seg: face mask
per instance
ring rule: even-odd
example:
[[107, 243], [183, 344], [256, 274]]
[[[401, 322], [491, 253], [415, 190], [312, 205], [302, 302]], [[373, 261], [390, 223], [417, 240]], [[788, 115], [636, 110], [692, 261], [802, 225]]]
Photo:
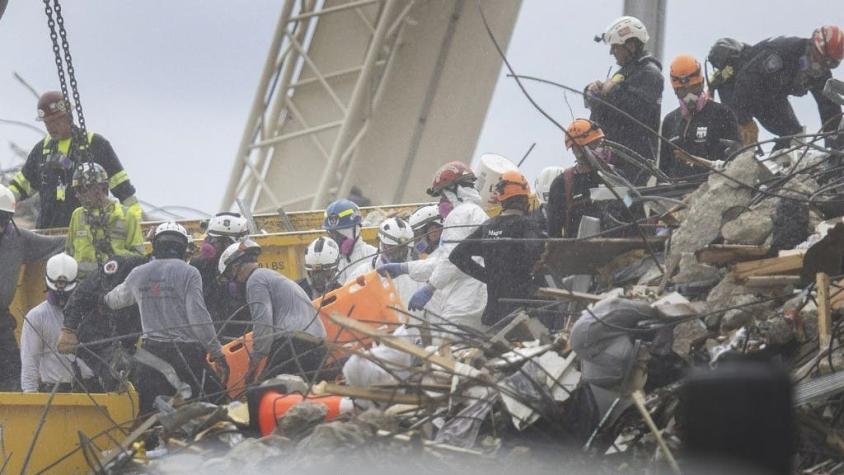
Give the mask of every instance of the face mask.
[[241, 297], [240, 285], [235, 281], [228, 281], [227, 286], [227, 291], [229, 296], [234, 299], [240, 299]]
[[421, 254], [426, 252], [427, 248], [428, 248], [428, 244], [426, 240], [424, 239], [419, 239], [416, 244], [415, 247], [416, 251]]
[[356, 242], [355, 228], [348, 228], [334, 231], [331, 235], [331, 238], [339, 245], [341, 256], [349, 257], [353, 250]]
[[610, 162], [611, 156], [611, 151], [607, 148], [599, 146], [594, 147], [591, 152], [595, 155], [595, 157], [603, 162]]
[[444, 220], [450, 213], [454, 207], [450, 201], [446, 200], [441, 200], [438, 206], [438, 210], [440, 215]]
[[60, 307], [64, 307], [68, 299], [68, 294], [65, 292], [56, 291], [52, 290], [48, 290], [47, 295], [47, 301], [51, 304]]
[[216, 247], [212, 244], [207, 242], [202, 242], [204, 243], [200, 246], [199, 253], [199, 258], [202, 260], [214, 260], [217, 256], [217, 251]]
[[698, 111], [702, 109], [708, 99], [708, 95], [704, 92], [699, 93], [701, 94], [688, 93], [679, 101], [680, 103], [681, 114], [686, 118], [690, 113]]

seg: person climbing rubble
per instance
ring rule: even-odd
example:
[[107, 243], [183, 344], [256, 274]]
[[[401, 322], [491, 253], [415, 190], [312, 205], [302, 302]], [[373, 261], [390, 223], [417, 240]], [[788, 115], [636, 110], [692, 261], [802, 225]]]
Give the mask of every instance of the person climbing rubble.
[[[258, 267], [257, 258], [262, 248], [250, 238], [229, 246], [220, 257], [219, 274], [229, 290], [230, 297], [249, 306], [253, 322], [253, 345], [246, 376], [246, 384], [257, 381], [259, 377], [266, 378], [281, 374], [294, 374], [306, 379], [315, 379], [327, 353], [324, 340], [326, 331], [309, 297], [301, 287], [286, 277], [272, 270]], [[260, 364], [265, 357], [268, 362], [262, 370]]]
[[[601, 125], [608, 139], [623, 145], [637, 153], [646, 160], [655, 161], [657, 146], [655, 133], [659, 128], [661, 113], [661, 99], [664, 86], [660, 63], [644, 49], [650, 37], [644, 24], [637, 18], [625, 16], [616, 19], [596, 41], [600, 40], [610, 46], [610, 51], [620, 68], [607, 81], [595, 80], [585, 88], [585, 101], [591, 112], [590, 119]], [[617, 163], [621, 173], [635, 185], [643, 185], [648, 177], [641, 169], [630, 163]]]
[[65, 240], [64, 236], [42, 236], [16, 226], [13, 219], [15, 212], [16, 201], [13, 192], [4, 185], [0, 185], [0, 267], [3, 271], [0, 275], [0, 391], [17, 391], [20, 385], [21, 367], [20, 353], [15, 335], [16, 320], [9, 309], [15, 295], [21, 266], [42, 260], [61, 251]]
[[565, 136], [565, 147], [574, 153], [576, 164], [568, 168], [552, 181], [548, 195], [547, 214], [547, 234], [551, 237], [576, 237], [579, 224], [583, 216], [590, 216], [600, 218], [600, 210], [593, 206], [590, 197], [590, 189], [597, 187], [602, 183], [597, 174], [598, 170], [592, 165], [585, 149], [605, 166], [609, 167], [613, 155], [604, 145], [605, 133], [595, 122], [587, 119], [577, 119], [568, 126]]
[[141, 256], [144, 252], [144, 243], [140, 223], [140, 216], [132, 212], [125, 206], [108, 196], [108, 175], [103, 167], [93, 162], [83, 162], [76, 167], [70, 187], [76, 194], [81, 206], [74, 210], [69, 223], [65, 252], [78, 262], [81, 278], [115, 256], [131, 254]]
[[395, 278], [408, 273], [412, 279], [425, 284], [411, 296], [408, 306], [410, 311], [427, 309], [427, 320], [436, 326], [464, 326], [477, 329], [483, 328], [481, 317], [487, 297], [486, 285], [463, 273], [449, 261], [449, 256], [459, 241], [463, 240], [489, 218], [480, 206], [481, 198], [474, 186], [476, 178], [471, 168], [462, 162], [454, 161], [444, 165], [435, 173], [431, 187], [427, 191], [429, 195], [441, 198], [438, 207], [444, 226], [440, 240], [440, 246], [424, 260], [418, 260], [405, 263], [389, 263], [378, 267], [378, 273]]
[[202, 278], [203, 292], [206, 306], [214, 321], [219, 335], [222, 339], [227, 340], [239, 337], [249, 330], [248, 325], [251, 320], [248, 313], [248, 309], [242, 309], [227, 298], [226, 289], [221, 287], [217, 278], [220, 254], [232, 244], [244, 238], [248, 233], [247, 219], [239, 214], [228, 212], [223, 212], [217, 214], [209, 220], [206, 230], [206, 235], [199, 250], [199, 255], [191, 259], [190, 264], [198, 269]]
[[[86, 160], [77, 139], [79, 131], [72, 123], [68, 102], [59, 91], [48, 91], [40, 96], [37, 107], [38, 115], [37, 120], [44, 122], [49, 135], [33, 147], [22, 168], [13, 178], [9, 188], [20, 202], [36, 194], [40, 195], [40, 207], [36, 227], [40, 229], [67, 226], [75, 209], [81, 206], [76, 192], [70, 184], [77, 165]], [[92, 161], [102, 167], [107, 173], [108, 189], [140, 222], [142, 211], [136, 196], [136, 191], [110, 143], [101, 134], [89, 133], [85, 140]]]
[[321, 236], [310, 243], [306, 249], [304, 257], [304, 266], [306, 277], [296, 282], [308, 295], [311, 300], [319, 298], [329, 292], [341, 287], [336, 278], [341, 256], [339, 247], [333, 239]]
[[56, 349], [63, 324], [63, 308], [69, 297], [77, 286], [78, 268], [76, 261], [69, 255], [60, 253], [47, 260], [45, 278], [47, 289], [47, 299], [29, 311], [24, 320], [21, 336], [21, 388], [23, 392], [51, 392], [54, 385], [58, 385], [57, 392], [80, 392], [84, 391], [99, 392], [99, 387], [94, 374], [85, 362], [72, 355], [62, 355]]
[[414, 211], [409, 217], [408, 222], [413, 230], [414, 234], [414, 239], [416, 243], [414, 247], [416, 254], [420, 256], [426, 256], [431, 254], [438, 248], [443, 226], [443, 219], [439, 212], [438, 205], [426, 205]]
[[700, 63], [692, 55], [682, 54], [673, 59], [670, 68], [670, 75], [672, 87], [679, 101], [679, 107], [668, 114], [663, 121], [662, 135], [680, 149], [662, 143], [659, 168], [671, 178], [682, 178], [701, 182], [712, 166], [712, 162], [725, 161], [728, 157], [728, 150], [740, 144], [739, 130], [734, 113], [726, 106], [712, 100], [708, 92], [704, 90], [704, 79]]
[[[788, 96], [803, 96], [809, 91], [816, 101], [823, 131], [828, 132], [836, 131], [841, 120], [841, 107], [822, 94], [826, 82], [832, 75], [831, 70], [836, 68], [844, 57], [844, 32], [836, 25], [826, 25], [816, 29], [809, 38], [787, 37], [783, 36], [767, 39], [751, 47], [747, 54], [748, 60], [736, 74], [733, 96], [733, 107], [738, 119], [742, 141], [746, 145], [758, 142], [758, 129], [754, 118], [768, 131], [778, 137], [800, 134], [803, 128], [788, 100]], [[781, 149], [789, 146], [790, 139], [779, 140], [774, 148]]]
[[[193, 398], [216, 400], [222, 395], [223, 386], [220, 381], [226, 381], [227, 365], [209, 313], [203, 299], [201, 277], [198, 270], [185, 262], [190, 236], [181, 225], [171, 221], [158, 225], [152, 238], [153, 260], [133, 269], [123, 282], [104, 296], [102, 301], [114, 311], [138, 303], [143, 333], [141, 348], [170, 364], [175, 370], [180, 380], [189, 385]], [[159, 395], [171, 395], [176, 392], [164, 375], [150, 366], [139, 364], [136, 370], [134, 381], [139, 392], [141, 413], [152, 411], [154, 398]], [[206, 361], [206, 354], [211, 354], [224, 375], [219, 379]]]
[[[503, 298], [530, 299], [538, 286], [534, 283], [534, 271], [544, 248], [545, 233], [534, 220], [528, 217], [530, 189], [526, 178], [519, 171], [506, 171], [495, 186], [494, 199], [502, 208], [501, 213], [485, 222], [456, 246], [448, 259], [464, 273], [486, 284], [488, 297], [481, 323], [488, 326], [497, 325], [523, 304], [498, 300]], [[482, 264], [474, 259], [478, 257], [482, 258]], [[517, 241], [508, 243], [509, 238]]]
[[377, 249], [363, 240], [361, 236], [362, 218], [359, 207], [350, 200], [342, 199], [331, 203], [326, 207], [324, 216], [323, 227], [339, 247], [341, 256], [336, 280], [342, 287], [355, 273], [355, 268], [362, 265], [367, 265], [367, 260], [377, 255]]

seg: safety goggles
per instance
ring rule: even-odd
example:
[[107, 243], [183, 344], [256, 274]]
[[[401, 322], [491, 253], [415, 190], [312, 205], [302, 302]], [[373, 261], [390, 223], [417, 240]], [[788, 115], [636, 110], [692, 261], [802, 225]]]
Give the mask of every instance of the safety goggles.
[[63, 101], [57, 101], [47, 105], [46, 110], [39, 108], [37, 111], [37, 120], [42, 121], [56, 115], [66, 113], [67, 111], [67, 104]]

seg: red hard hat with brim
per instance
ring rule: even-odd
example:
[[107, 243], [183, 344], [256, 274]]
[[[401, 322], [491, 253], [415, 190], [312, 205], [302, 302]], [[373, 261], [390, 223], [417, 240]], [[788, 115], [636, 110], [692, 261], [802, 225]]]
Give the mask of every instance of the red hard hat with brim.
[[67, 113], [67, 104], [61, 92], [57, 91], [48, 91], [41, 95], [38, 101], [37, 110], [37, 116], [36, 120], [41, 121], [58, 115]]

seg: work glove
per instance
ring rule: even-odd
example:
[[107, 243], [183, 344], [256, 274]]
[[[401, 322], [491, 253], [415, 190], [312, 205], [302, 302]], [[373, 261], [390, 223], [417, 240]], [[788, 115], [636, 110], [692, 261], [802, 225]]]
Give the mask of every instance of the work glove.
[[395, 278], [402, 275], [406, 274], [409, 272], [407, 263], [387, 263], [379, 266], [376, 270], [381, 276]]
[[415, 292], [411, 298], [408, 305], [408, 309], [412, 311], [417, 310], [422, 310], [432, 297], [436, 289], [431, 284], [427, 284]]
[[229, 378], [230, 373], [230, 369], [228, 365], [225, 357], [220, 353], [213, 356], [214, 368], [216, 370], [217, 376], [223, 386], [227, 386]]
[[747, 146], [758, 142], [758, 128], [754, 120], [751, 120], [744, 124], [739, 124], [739, 128], [741, 140], [743, 145]]
[[58, 352], [64, 354], [71, 354], [75, 353], [79, 342], [76, 334], [73, 330], [66, 328], [62, 328], [60, 336], [56, 344]]

